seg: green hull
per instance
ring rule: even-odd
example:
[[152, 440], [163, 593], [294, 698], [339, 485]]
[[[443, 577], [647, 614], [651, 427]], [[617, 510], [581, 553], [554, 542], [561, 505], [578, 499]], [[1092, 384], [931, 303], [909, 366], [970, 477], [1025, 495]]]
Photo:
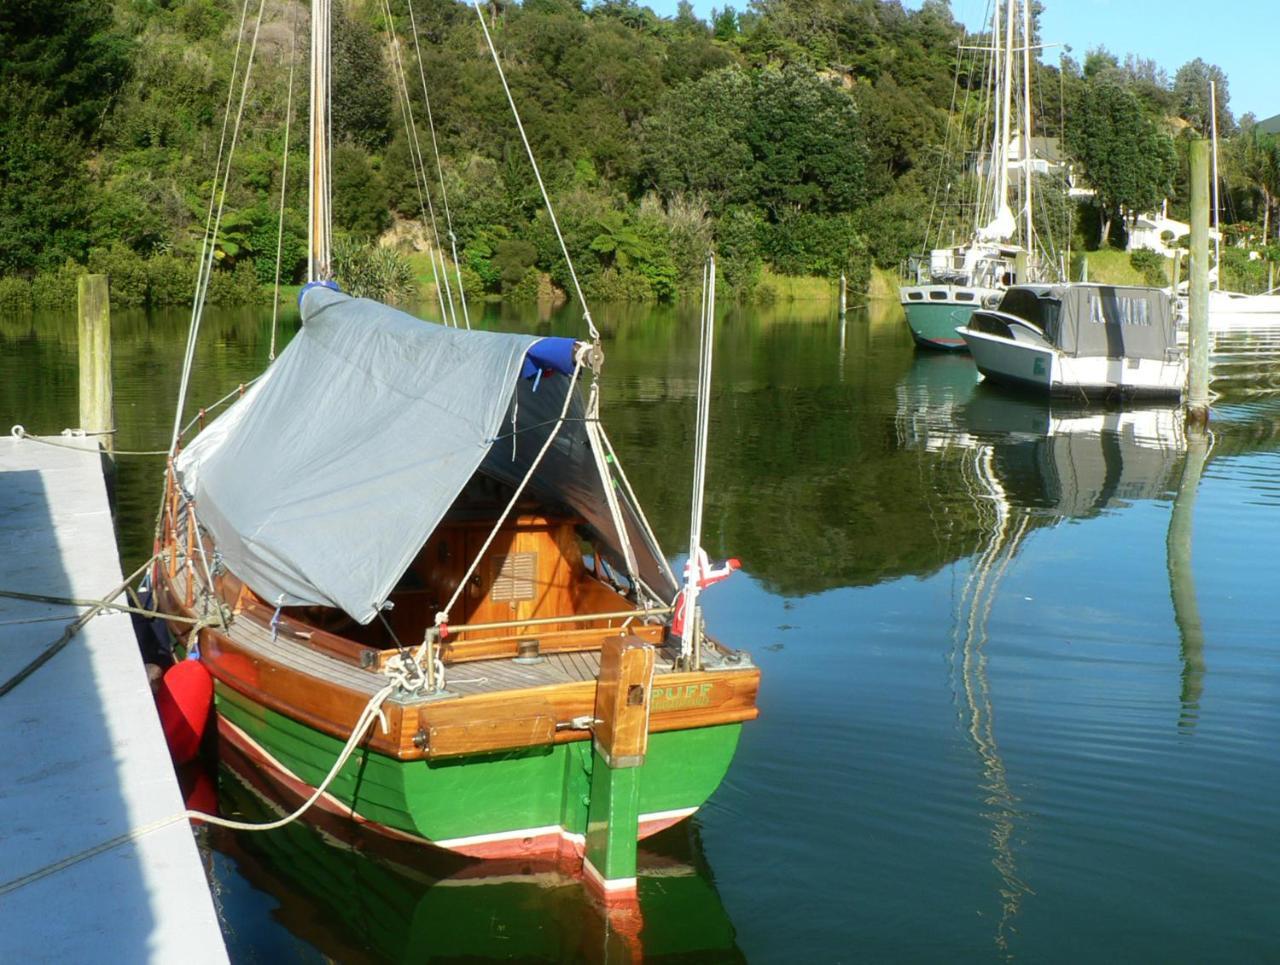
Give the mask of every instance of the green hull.
[[[298, 822], [268, 833], [242, 834], [213, 829], [213, 846], [234, 858], [238, 873], [272, 904], [272, 919], [334, 961], [630, 961], [628, 944], [595, 909], [575, 877], [552, 870], [500, 863], [490, 875], [487, 864], [400, 863], [335, 840], [314, 826]], [[638, 889], [645, 924], [639, 938], [645, 957], [718, 962], [744, 962], [733, 927], [714, 886], [694, 830], [672, 829], [641, 850]], [[218, 796], [222, 810], [259, 822], [276, 819], [292, 806], [267, 793], [257, 778], [229, 764], [220, 774]], [[252, 939], [240, 932], [228, 936], [232, 959], [254, 950], [237, 946]]]
[[[329, 787], [329, 794], [367, 821], [465, 853], [496, 857], [545, 850], [549, 838], [586, 836], [593, 754], [590, 740], [496, 754], [431, 761], [401, 761], [369, 750], [355, 753]], [[639, 770], [639, 810], [642, 836], [672, 822], [669, 813], [700, 807], [722, 781], [735, 751], [741, 727], [740, 723], [652, 734], [645, 761]], [[257, 764], [283, 768], [312, 789], [324, 779], [341, 749], [343, 742], [255, 703], [219, 683], [216, 694], [218, 715], [258, 746], [252, 750], [271, 759]], [[491, 840], [471, 841], [480, 835]]]
[[917, 345], [929, 348], [948, 350], [965, 350], [965, 343], [955, 330], [960, 327], [967, 325], [973, 312], [977, 306], [971, 303], [961, 304], [950, 302], [924, 303], [904, 302], [903, 306], [909, 328]]

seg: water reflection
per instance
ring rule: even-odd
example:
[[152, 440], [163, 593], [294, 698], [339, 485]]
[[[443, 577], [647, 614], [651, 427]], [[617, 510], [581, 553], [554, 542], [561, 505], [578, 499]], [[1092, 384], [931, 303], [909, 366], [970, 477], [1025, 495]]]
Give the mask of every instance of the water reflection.
[[977, 384], [971, 369], [950, 358], [918, 360], [896, 388], [895, 430], [903, 446], [931, 454], [931, 468], [957, 466], [962, 492], [976, 514], [979, 537], [975, 551], [960, 566], [968, 570], [954, 593], [950, 666], [959, 722], [980, 764], [979, 791], [1000, 908], [992, 939], [999, 954], [1012, 959], [1011, 940], [1026, 899], [1037, 893], [1021, 871], [1018, 851], [1029, 821], [1001, 750], [987, 648], [992, 615], [1024, 545], [1035, 530], [1123, 509], [1136, 501], [1165, 499], [1176, 483], [1179, 491], [1170, 528], [1168, 560], [1176, 614], [1183, 643], [1183, 717], [1198, 704], [1203, 668], [1203, 645], [1190, 560], [1193, 497], [1208, 449], [1198, 441], [1189, 448], [1181, 412], [1171, 407], [1116, 410], [1057, 405]]
[[[703, 855], [696, 823], [687, 821], [643, 843], [637, 859], [642, 914], [632, 910], [606, 914], [588, 900], [578, 877], [552, 863], [471, 861], [433, 849], [390, 844], [385, 838], [362, 834], [354, 824], [324, 813], [271, 832], [249, 834], [209, 828], [208, 834], [215, 849], [234, 863], [238, 875], [224, 877], [219, 897], [223, 907], [271, 902], [271, 919], [328, 961], [383, 962], [516, 960], [534, 962], [635, 962], [643, 960], [745, 961]], [[251, 821], [272, 821], [292, 809], [251, 765], [231, 754], [221, 756], [215, 795], [220, 813]], [[232, 928], [229, 949], [233, 960], [253, 959], [268, 940], [261, 929], [242, 937]]]

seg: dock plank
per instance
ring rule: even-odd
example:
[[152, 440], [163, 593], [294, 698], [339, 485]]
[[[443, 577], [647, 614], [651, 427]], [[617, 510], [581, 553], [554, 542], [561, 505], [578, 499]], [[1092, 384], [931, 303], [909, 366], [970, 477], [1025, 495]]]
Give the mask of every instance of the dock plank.
[[[127, 837], [175, 816], [184, 808], [127, 614], [96, 616], [58, 655], [0, 700], [0, 726], [6, 752], [0, 754], [0, 960], [143, 961], [226, 962], [227, 955], [197, 844], [185, 819]], [[0, 451], [0, 589], [92, 599], [118, 585], [122, 577], [96, 443], [82, 442], [85, 452], [53, 447], [29, 440], [2, 439]], [[76, 608], [0, 598], [0, 682], [59, 637]], [[59, 864], [123, 838], [115, 845], [59, 868]]]

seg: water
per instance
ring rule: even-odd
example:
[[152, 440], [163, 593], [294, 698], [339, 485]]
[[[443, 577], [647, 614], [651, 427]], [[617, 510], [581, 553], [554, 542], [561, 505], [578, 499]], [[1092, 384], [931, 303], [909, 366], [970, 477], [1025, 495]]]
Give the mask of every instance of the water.
[[[760, 720], [748, 725], [727, 781], [698, 816], [648, 842], [642, 860], [640, 949], [653, 961], [1258, 960], [1277, 955], [1273, 912], [1280, 895], [1280, 761], [1279, 595], [1280, 399], [1273, 392], [1275, 355], [1263, 339], [1219, 346], [1223, 366], [1210, 446], [1188, 439], [1172, 410], [1051, 407], [978, 387], [968, 358], [916, 356], [901, 320], [881, 311], [837, 322], [788, 307], [728, 314], [717, 339], [706, 527], [710, 554], [741, 557], [744, 571], [704, 597], [712, 632], [752, 653], [764, 670]], [[330, 829], [296, 826], [268, 835], [209, 833], [204, 838], [232, 955], [237, 962], [626, 958], [626, 928], [608, 933], [571, 879], [513, 869], [384, 858], [343, 846]], [[606, 337], [605, 422], [662, 542], [675, 557], [686, 540], [697, 328], [689, 313], [631, 309], [600, 312]], [[169, 432], [186, 318], [116, 314], [115, 370], [121, 449], [163, 448]], [[75, 421], [74, 320], [42, 318], [33, 323], [0, 320], [0, 416], [51, 433]], [[263, 312], [209, 312], [192, 397], [212, 401], [262, 369], [270, 330]], [[121, 458], [116, 517], [128, 567], [148, 555], [162, 460]], [[271, 813], [256, 793], [223, 770], [218, 787], [224, 809], [249, 816]], [[580, 325], [570, 311], [527, 323], [526, 330], [577, 334]], [[510, 309], [488, 324], [520, 325]]]

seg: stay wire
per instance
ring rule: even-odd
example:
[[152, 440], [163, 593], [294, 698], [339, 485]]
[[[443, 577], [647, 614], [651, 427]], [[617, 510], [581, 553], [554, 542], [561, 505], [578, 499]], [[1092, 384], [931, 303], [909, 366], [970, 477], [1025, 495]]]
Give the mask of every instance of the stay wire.
[[598, 343], [600, 334], [594, 322], [551, 202], [532, 149], [523, 125], [498, 54], [478, 0], [473, 0], [473, 7], [479, 20], [482, 31], [496, 68], [542, 196], [577, 294], [591, 338]]

